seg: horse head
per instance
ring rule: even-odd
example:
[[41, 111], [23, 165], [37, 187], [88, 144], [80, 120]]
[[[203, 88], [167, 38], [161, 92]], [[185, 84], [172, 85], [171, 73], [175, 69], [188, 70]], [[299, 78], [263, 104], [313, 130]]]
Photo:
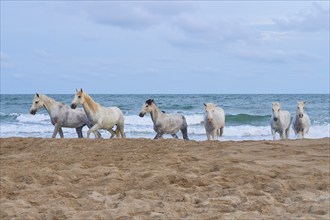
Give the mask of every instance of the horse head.
[[274, 121], [276, 122], [278, 120], [281, 107], [281, 104], [279, 102], [275, 102], [273, 103], [272, 104], [272, 116]]
[[153, 99], [148, 99], [143, 105], [139, 114], [140, 117], [143, 117], [146, 113], [150, 113], [153, 109], [154, 101]]
[[213, 121], [213, 113], [214, 113], [217, 106], [215, 104], [211, 103], [204, 103], [205, 109], [205, 117], [209, 123], [212, 123]]
[[38, 93], [37, 92], [33, 99], [31, 108], [30, 109], [30, 114], [35, 115], [38, 110], [42, 107], [43, 107], [44, 104], [43, 101]]
[[80, 104], [83, 104], [84, 102], [84, 93], [82, 89], [78, 90], [76, 88], [76, 93], [74, 99], [73, 99], [71, 104], [71, 108], [74, 109]]
[[303, 118], [304, 114], [304, 110], [305, 102], [301, 102], [297, 101], [297, 105], [296, 116], [300, 117], [298, 118]]

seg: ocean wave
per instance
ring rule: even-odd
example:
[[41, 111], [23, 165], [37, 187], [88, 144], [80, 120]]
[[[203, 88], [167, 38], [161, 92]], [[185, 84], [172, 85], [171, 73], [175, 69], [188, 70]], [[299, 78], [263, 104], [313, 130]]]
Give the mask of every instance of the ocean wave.
[[11, 121], [16, 120], [16, 118], [21, 114], [16, 113], [4, 114], [6, 113], [0, 112], [0, 119], [1, 123], [3, 121]]
[[230, 114], [225, 116], [226, 118], [226, 123], [233, 125], [248, 125], [246, 124], [255, 125], [259, 125], [262, 123], [268, 123], [271, 117], [271, 115], [256, 115], [246, 114], [242, 114], [232, 115]]
[[[50, 124], [10, 124], [2, 123], [0, 126], [0, 137], [45, 137], [50, 138], [54, 129], [54, 126]], [[261, 126], [242, 125], [238, 126], [225, 126], [223, 135], [219, 140], [271, 140], [272, 138], [270, 126]], [[156, 135], [152, 125], [147, 126], [141, 125], [128, 125], [124, 127], [128, 138], [152, 138]], [[326, 125], [315, 125], [310, 128], [309, 133], [304, 137], [309, 138], [322, 138], [330, 136], [330, 124]], [[188, 135], [191, 140], [206, 140], [206, 136], [204, 126], [200, 125], [193, 126], [188, 126]], [[76, 130], [72, 128], [63, 128], [64, 136], [67, 138], [77, 138]], [[104, 138], [109, 138], [110, 133], [101, 129], [101, 133]], [[290, 139], [294, 139], [296, 138], [292, 128], [290, 128]], [[86, 137], [87, 127], [85, 126], [83, 130], [84, 137]], [[180, 139], [182, 137], [181, 132], [177, 133]], [[164, 135], [165, 138], [171, 138], [171, 135]], [[278, 133], [276, 138], [279, 138]], [[92, 139], [95, 136], [91, 135]]]
[[50, 123], [50, 119], [49, 115], [43, 114], [38, 114], [34, 115], [28, 114], [22, 114], [17, 117], [17, 121], [21, 123]]
[[[150, 115], [147, 115], [143, 117], [139, 117], [138, 115], [127, 115], [129, 116], [125, 116], [125, 124], [130, 125], [138, 125], [153, 126], [153, 123], [151, 118]], [[185, 115], [185, 116], [188, 126], [191, 125], [198, 125], [202, 123], [203, 123], [203, 117], [205, 117], [201, 114], [193, 114], [191, 115]]]
[[0, 112], [0, 121], [1, 123], [6, 122], [10, 122], [29, 123], [41, 123], [50, 122], [50, 118], [48, 114], [39, 114], [33, 115], [29, 114], [11, 113], [8, 114]]

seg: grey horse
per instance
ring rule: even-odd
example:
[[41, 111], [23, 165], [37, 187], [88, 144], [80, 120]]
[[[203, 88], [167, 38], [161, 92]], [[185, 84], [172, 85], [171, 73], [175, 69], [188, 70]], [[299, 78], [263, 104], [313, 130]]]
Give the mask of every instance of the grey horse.
[[184, 140], [190, 140], [188, 139], [187, 128], [187, 124], [186, 120], [184, 116], [179, 114], [169, 114], [161, 111], [155, 104], [153, 99], [148, 99], [142, 107], [141, 112], [140, 110], [139, 116], [142, 117], [147, 113], [150, 113], [154, 125], [154, 129], [157, 134], [156, 135], [154, 139], [156, 139], [160, 138], [165, 134], [170, 134], [175, 138], [179, 138], [176, 134], [180, 129]]
[[[38, 110], [42, 107], [45, 107], [50, 116], [51, 122], [55, 127], [53, 133], [52, 138], [56, 137], [57, 133], [59, 133], [61, 138], [64, 138], [63, 134], [62, 127], [75, 128], [79, 138], [83, 138], [82, 129], [86, 124], [89, 128], [93, 126], [92, 122], [88, 118], [82, 109], [78, 109], [76, 110], [72, 109], [68, 106], [63, 103], [58, 102], [51, 98], [45, 95], [36, 93], [33, 99], [32, 105], [30, 111], [31, 115], [35, 115]], [[98, 132], [94, 133], [95, 137], [100, 138], [101, 134]]]

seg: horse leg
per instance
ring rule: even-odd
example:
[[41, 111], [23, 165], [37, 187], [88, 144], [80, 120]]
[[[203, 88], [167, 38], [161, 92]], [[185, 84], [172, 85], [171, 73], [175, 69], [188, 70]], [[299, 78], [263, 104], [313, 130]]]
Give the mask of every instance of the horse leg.
[[111, 133], [110, 139], [112, 139], [116, 134], [112, 129], [111, 127], [110, 129], [106, 129]]
[[122, 138], [126, 138], [126, 135], [124, 131], [124, 125], [119, 125], [121, 126], [117, 126], [117, 130], [118, 129], [120, 133]]
[[187, 132], [187, 126], [184, 126], [181, 130], [182, 135], [184, 140], [189, 140]]
[[211, 140], [210, 132], [206, 132], [207, 138], [209, 140]]
[[[94, 131], [93, 133], [96, 139], [97, 138], [102, 138], [102, 136], [100, 132], [98, 131]], [[87, 126], [89, 129], [93, 127], [93, 125], [91, 121], [92, 120], [89, 120], [86, 125], [87, 125]]]
[[154, 138], [154, 139], [158, 139], [162, 137], [163, 134], [161, 133], [157, 133], [155, 137]]
[[273, 140], [276, 140], [276, 133], [274, 129], [271, 129], [272, 137], [273, 135]]
[[212, 135], [213, 140], [218, 140], [218, 129], [214, 129]]
[[54, 130], [53, 133], [52, 138], [56, 138], [56, 136], [59, 131], [61, 127], [61, 125], [59, 124], [55, 124]]
[[171, 134], [173, 138], [174, 137], [176, 139], [178, 139], [178, 136], [175, 134]]
[[61, 138], [64, 138], [63, 132], [61, 127], [60, 126], [59, 133]]
[[290, 133], [290, 127], [289, 127], [285, 130], [286, 138], [287, 139], [289, 139]]
[[285, 139], [286, 139], [285, 132], [285, 130], [283, 130], [280, 132], [280, 136], [282, 140]]
[[115, 131], [116, 135], [116, 138], [120, 138], [120, 131], [118, 125], [117, 126]]
[[82, 130], [83, 126], [81, 127], [76, 128], [76, 131], [78, 135], [78, 138], [83, 138]]
[[89, 138], [91, 132], [93, 132], [93, 133], [99, 129], [100, 129], [101, 126], [99, 124], [95, 124], [94, 126], [87, 131], [87, 138]]
[[224, 131], [224, 127], [221, 127], [220, 130], [220, 136], [222, 136]]
[[100, 132], [98, 131], [97, 131], [93, 132], [93, 133], [96, 139], [97, 138], [102, 138], [102, 136]]

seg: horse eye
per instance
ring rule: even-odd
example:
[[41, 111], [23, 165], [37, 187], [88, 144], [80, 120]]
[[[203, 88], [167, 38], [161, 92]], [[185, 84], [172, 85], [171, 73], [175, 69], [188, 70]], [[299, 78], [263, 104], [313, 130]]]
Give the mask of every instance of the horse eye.
[[38, 104], [38, 101], [35, 101], [35, 104]]
[[81, 98], [81, 96], [78, 96], [78, 98]]

